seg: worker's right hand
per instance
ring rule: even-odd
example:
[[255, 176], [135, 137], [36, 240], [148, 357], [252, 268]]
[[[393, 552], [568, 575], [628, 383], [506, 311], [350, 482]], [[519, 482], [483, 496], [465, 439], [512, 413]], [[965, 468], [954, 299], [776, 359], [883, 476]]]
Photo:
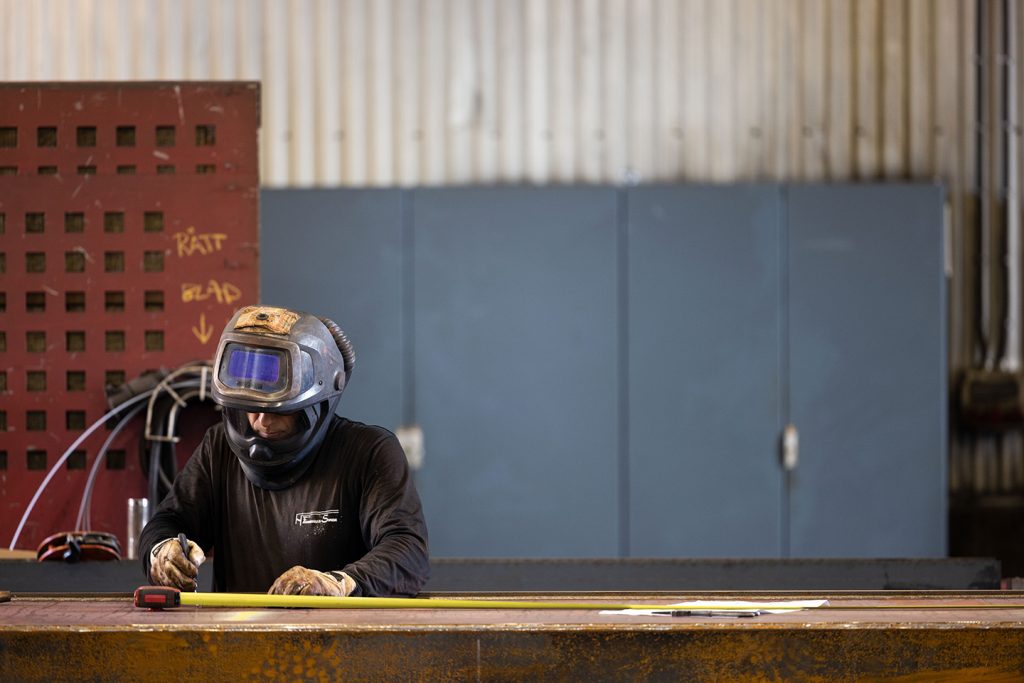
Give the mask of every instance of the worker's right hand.
[[181, 590], [192, 591], [197, 589], [198, 568], [206, 559], [203, 550], [195, 543], [188, 540], [188, 557], [184, 553], [176, 537], [167, 541], [158, 546], [151, 558], [150, 573], [150, 580], [156, 585], [175, 587]]

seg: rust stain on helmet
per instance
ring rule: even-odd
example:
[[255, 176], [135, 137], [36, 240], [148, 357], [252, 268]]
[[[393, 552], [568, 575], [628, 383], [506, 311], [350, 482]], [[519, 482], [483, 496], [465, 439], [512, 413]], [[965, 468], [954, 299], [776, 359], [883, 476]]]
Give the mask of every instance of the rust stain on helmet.
[[240, 312], [234, 327], [235, 330], [243, 330], [257, 334], [264, 333], [287, 335], [300, 317], [298, 313], [286, 309], [266, 306], [251, 306], [243, 308]]

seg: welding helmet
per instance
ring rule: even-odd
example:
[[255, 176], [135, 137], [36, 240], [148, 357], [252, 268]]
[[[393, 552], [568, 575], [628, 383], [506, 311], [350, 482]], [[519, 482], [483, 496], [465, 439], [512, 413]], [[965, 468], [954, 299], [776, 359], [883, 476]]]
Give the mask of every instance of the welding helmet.
[[[228, 442], [249, 481], [264, 489], [277, 490], [289, 486], [305, 473], [322, 441], [351, 373], [355, 358], [352, 347], [342, 330], [332, 321], [306, 313], [265, 306], [248, 306], [237, 311], [225, 328], [219, 342], [214, 363], [212, 397], [223, 409], [223, 421]], [[264, 439], [252, 428], [246, 413], [296, 414], [296, 427], [293, 433], [281, 439]]]

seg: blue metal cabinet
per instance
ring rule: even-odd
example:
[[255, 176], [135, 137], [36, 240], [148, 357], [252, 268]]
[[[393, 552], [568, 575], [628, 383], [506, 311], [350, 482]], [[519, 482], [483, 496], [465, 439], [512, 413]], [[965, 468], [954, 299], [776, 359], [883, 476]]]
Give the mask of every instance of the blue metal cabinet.
[[[415, 421], [425, 430], [425, 464], [416, 476], [429, 521], [433, 556], [612, 557], [928, 556], [946, 553], [946, 335], [940, 188], [920, 186], [695, 186], [264, 191], [262, 198], [261, 281], [264, 302], [312, 310], [338, 320], [356, 344], [358, 362], [340, 413], [391, 428]], [[790, 421], [800, 435], [799, 463], [788, 475], [779, 462], [780, 435]]]
[[780, 196], [777, 186], [712, 187], [668, 186], [631, 189], [628, 194], [628, 247], [629, 554], [636, 556], [683, 557], [777, 556], [780, 551], [782, 483], [776, 451], [780, 410], [779, 212]]
[[607, 188], [416, 189], [413, 214], [415, 229], [415, 418], [424, 430], [426, 458], [418, 479], [430, 525], [432, 553], [439, 556], [615, 556], [618, 551], [618, 346], [615, 191]]
[[801, 556], [925, 557], [946, 554], [946, 374], [947, 360], [941, 188], [930, 186], [866, 185], [862, 186], [793, 186], [787, 189], [788, 223], [789, 390], [791, 419], [800, 433], [799, 460], [791, 479], [791, 555]]

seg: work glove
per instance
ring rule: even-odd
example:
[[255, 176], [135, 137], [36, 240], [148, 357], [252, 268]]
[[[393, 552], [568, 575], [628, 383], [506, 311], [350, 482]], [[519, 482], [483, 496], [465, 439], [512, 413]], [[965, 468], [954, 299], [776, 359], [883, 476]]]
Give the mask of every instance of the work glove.
[[188, 591], [195, 591], [197, 587], [198, 568], [206, 559], [204, 552], [195, 542], [188, 541], [188, 553], [187, 558], [177, 538], [164, 540], [151, 552], [150, 579], [155, 585], [169, 586]]
[[342, 572], [327, 573], [298, 566], [294, 566], [277, 577], [267, 594], [294, 595], [313, 595], [346, 597], [354, 591], [356, 586], [355, 581], [350, 577]]

